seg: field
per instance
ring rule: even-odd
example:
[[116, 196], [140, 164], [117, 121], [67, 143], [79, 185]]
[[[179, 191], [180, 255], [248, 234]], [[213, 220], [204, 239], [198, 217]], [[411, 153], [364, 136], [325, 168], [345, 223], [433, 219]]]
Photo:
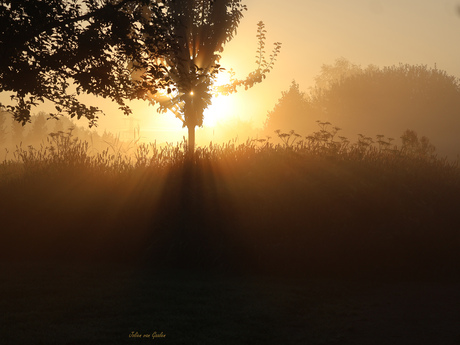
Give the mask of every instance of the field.
[[[460, 343], [459, 315], [460, 223], [460, 171], [456, 162], [450, 162], [413, 146], [395, 147], [380, 136], [375, 143], [364, 136], [355, 144], [336, 140], [324, 125], [318, 135], [301, 140], [293, 133], [278, 133], [281, 145], [260, 140], [199, 148], [193, 158], [186, 155], [183, 145], [161, 147], [141, 145], [133, 158], [113, 149], [90, 157], [87, 144], [72, 139], [71, 133], [56, 134], [45, 148], [18, 149], [14, 159], [0, 164], [0, 215], [2, 224], [0, 238], [2, 313], [1, 339], [5, 344], [131, 344], [153, 342], [172, 344], [383, 344]], [[129, 336], [156, 333], [154, 339]]]

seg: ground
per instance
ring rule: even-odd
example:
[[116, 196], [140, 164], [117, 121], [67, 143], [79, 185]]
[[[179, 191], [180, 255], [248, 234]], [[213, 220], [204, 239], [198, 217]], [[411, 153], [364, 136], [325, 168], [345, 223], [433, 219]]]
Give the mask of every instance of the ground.
[[445, 344], [460, 344], [460, 285], [459, 281], [397, 280], [372, 278], [347, 280], [303, 276], [287, 278], [264, 275], [238, 274], [192, 270], [151, 270], [132, 265], [59, 263], [50, 261], [22, 262], [18, 261], [3, 261], [0, 265], [0, 292], [1, 296], [0, 331], [2, 344], [225, 344]]

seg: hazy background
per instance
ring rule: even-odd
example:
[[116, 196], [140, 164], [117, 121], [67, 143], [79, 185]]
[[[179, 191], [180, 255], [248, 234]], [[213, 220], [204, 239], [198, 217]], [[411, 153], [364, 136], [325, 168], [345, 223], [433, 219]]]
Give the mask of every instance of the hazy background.
[[[355, 0], [351, 1], [333, 0], [293, 0], [282, 2], [271, 0], [246, 0], [248, 8], [235, 38], [228, 44], [223, 54], [222, 65], [228, 69], [233, 68], [239, 77], [243, 78], [255, 68], [256, 36], [257, 22], [261, 20], [266, 24], [267, 34], [266, 50], [269, 55], [273, 42], [282, 41], [282, 50], [274, 69], [264, 82], [247, 91], [241, 90], [237, 94], [215, 100], [216, 106], [210, 108], [205, 115], [205, 128], [197, 130], [197, 144], [202, 145], [214, 141], [225, 141], [235, 137], [242, 142], [248, 137], [265, 136], [261, 129], [269, 111], [273, 109], [283, 91], [287, 91], [294, 79], [299, 85], [301, 90], [308, 93], [323, 64], [333, 64], [335, 60], [342, 57], [364, 68], [370, 64], [381, 67], [406, 63], [412, 65], [424, 64], [431, 68], [435, 66], [451, 75], [460, 76], [460, 44], [460, 18], [458, 14], [459, 1], [448, 0]], [[132, 103], [135, 113], [129, 120], [109, 103], [96, 99], [97, 104], [105, 111], [106, 117], [100, 117], [98, 131], [108, 130], [126, 139], [132, 138], [133, 128], [139, 128], [142, 141], [180, 141], [187, 131], [181, 128], [181, 123], [170, 114], [158, 114], [153, 107], [141, 102]], [[362, 132], [347, 127], [349, 136]], [[49, 110], [49, 105], [36, 108], [36, 112]], [[367, 135], [385, 134], [370, 130]], [[422, 135], [426, 134], [422, 128], [414, 128]], [[430, 138], [436, 144], [435, 138]]]

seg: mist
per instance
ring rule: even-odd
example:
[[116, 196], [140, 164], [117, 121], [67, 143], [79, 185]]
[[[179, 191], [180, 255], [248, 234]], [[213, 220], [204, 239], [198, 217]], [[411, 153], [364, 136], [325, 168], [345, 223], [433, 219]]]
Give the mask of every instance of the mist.
[[264, 132], [267, 136], [277, 130], [284, 132], [295, 131], [303, 136], [310, 135], [313, 128], [317, 127], [316, 122], [329, 122], [332, 126], [340, 128], [337, 136], [345, 136], [351, 141], [355, 141], [362, 135], [375, 139], [380, 135], [392, 139], [399, 144], [402, 133], [407, 130], [412, 130], [430, 139], [440, 156], [455, 159], [459, 153], [460, 143], [457, 134], [460, 128], [459, 79], [435, 67], [403, 65], [380, 67], [372, 65], [363, 68], [341, 57], [334, 64], [322, 66], [322, 71], [315, 79], [315, 86], [310, 88], [308, 92], [303, 92], [294, 80], [289, 89], [284, 92], [273, 110], [269, 112], [264, 127]]
[[[137, 100], [128, 102], [132, 73], [116, 74], [124, 70], [123, 50], [105, 50], [105, 44], [131, 28], [120, 44], [136, 33], [149, 11], [135, 2], [87, 1], [85, 9], [95, 6], [94, 30], [79, 31], [92, 26], [62, 25], [59, 10], [70, 18], [79, 11], [78, 1], [11, 1], [0, 3], [0, 19], [9, 19], [11, 37], [23, 37], [16, 27], [49, 19], [60, 30], [32, 34], [17, 55], [0, 36], [0, 61], [0, 87], [13, 89], [18, 96], [0, 92], [0, 296], [0, 342], [7, 344], [123, 344], [128, 343], [189, 344], [453, 344], [459, 341], [460, 279], [460, 135], [460, 44], [460, 18], [456, 1], [408, 0], [304, 1], [250, 0], [233, 38], [221, 50], [215, 45], [201, 57], [222, 65], [211, 67], [218, 75], [196, 75], [206, 70], [192, 63], [189, 70], [173, 64], [191, 51], [183, 48], [181, 57], [167, 60], [180, 83], [193, 75], [182, 91], [164, 89], [162, 114], [143, 92]], [[225, 4], [241, 2], [171, 0], [170, 5], [185, 4], [200, 25], [207, 24], [200, 15], [213, 14], [213, 3], [221, 7], [202, 32], [212, 35], [213, 20], [226, 13]], [[226, 96], [225, 102], [211, 94], [211, 82], [232, 71], [241, 88]], [[64, 67], [49, 48], [41, 49], [42, 36], [63, 49], [60, 59], [78, 60]], [[75, 98], [66, 98], [66, 74], [71, 69], [81, 78], [68, 88]], [[21, 78], [36, 68], [47, 87], [41, 89], [34, 78]], [[261, 63], [264, 48], [268, 55], [276, 41], [273, 64]], [[189, 125], [196, 133], [196, 146], [188, 143]], [[114, 73], [122, 79], [99, 77], [116, 66]], [[32, 93], [38, 90], [51, 97], [29, 97], [25, 89]], [[99, 57], [108, 58], [108, 69], [100, 68]], [[98, 106], [103, 114], [80, 105]], [[193, 121], [186, 122], [185, 104]], [[137, 12], [139, 23], [129, 21]], [[263, 74], [253, 67], [266, 66]]]

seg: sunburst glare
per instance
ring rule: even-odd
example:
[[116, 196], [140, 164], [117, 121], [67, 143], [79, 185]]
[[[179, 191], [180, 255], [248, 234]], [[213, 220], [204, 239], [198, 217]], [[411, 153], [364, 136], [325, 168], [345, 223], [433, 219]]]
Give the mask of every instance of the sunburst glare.
[[204, 112], [204, 127], [214, 127], [220, 123], [226, 122], [230, 120], [235, 116], [235, 108], [233, 103], [235, 97], [220, 95], [212, 97], [212, 103]]

